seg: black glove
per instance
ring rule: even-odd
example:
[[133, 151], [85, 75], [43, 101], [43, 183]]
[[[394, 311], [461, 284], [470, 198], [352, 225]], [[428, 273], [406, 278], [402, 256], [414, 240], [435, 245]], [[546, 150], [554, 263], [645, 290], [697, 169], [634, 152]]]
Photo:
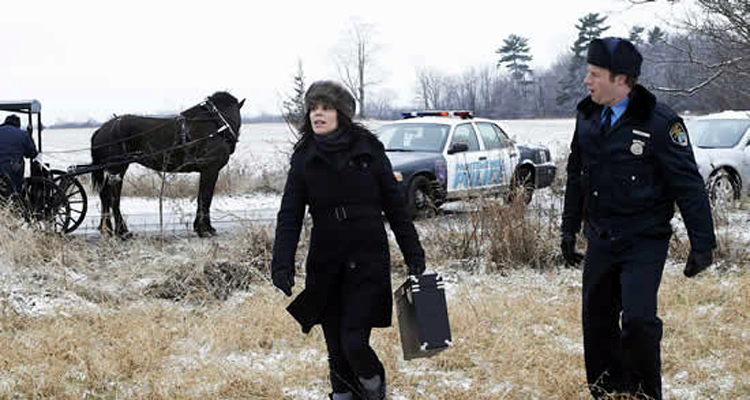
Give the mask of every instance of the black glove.
[[567, 264], [574, 266], [579, 264], [583, 260], [584, 256], [583, 254], [575, 251], [576, 237], [574, 234], [564, 234], [562, 237], [561, 248], [563, 256]]
[[713, 263], [712, 249], [705, 252], [699, 252], [691, 250], [684, 271], [684, 275], [687, 277], [692, 277], [696, 275], [706, 269]]
[[414, 275], [418, 276], [423, 274], [426, 268], [424, 263], [416, 263], [418, 264], [414, 264], [408, 265], [409, 276], [410, 275]]
[[274, 286], [283, 292], [288, 297], [292, 295], [291, 289], [294, 285], [294, 271], [280, 270], [272, 273], [272, 279]]

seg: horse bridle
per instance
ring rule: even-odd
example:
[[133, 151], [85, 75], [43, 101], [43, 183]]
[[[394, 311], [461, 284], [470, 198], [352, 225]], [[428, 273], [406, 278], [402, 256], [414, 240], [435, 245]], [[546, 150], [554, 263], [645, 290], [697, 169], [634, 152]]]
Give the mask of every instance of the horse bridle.
[[220, 133], [228, 129], [232, 136], [230, 140], [234, 143], [238, 142], [238, 134], [227, 120], [227, 119], [219, 109], [215, 105], [209, 98], [205, 98], [207, 99], [200, 105], [206, 108], [216, 117], [221, 121], [220, 126], [216, 133]]

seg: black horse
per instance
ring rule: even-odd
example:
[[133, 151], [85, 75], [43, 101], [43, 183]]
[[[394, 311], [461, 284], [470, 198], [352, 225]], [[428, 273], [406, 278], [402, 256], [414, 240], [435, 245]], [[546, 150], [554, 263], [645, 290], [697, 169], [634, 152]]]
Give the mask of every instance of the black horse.
[[[113, 118], [100, 127], [93, 135], [91, 141], [91, 151], [92, 165], [103, 167], [92, 173], [92, 182], [95, 189], [99, 191], [101, 202], [101, 218], [100, 229], [104, 232], [114, 233], [121, 237], [131, 236], [120, 212], [120, 200], [123, 178], [130, 163], [136, 162], [155, 171], [176, 172], [200, 172], [197, 212], [193, 227], [200, 237], [215, 235], [216, 231], [210, 223], [210, 208], [219, 170], [225, 166], [234, 150], [240, 134], [241, 117], [240, 110], [245, 100], [239, 101], [227, 92], [216, 92], [203, 102], [183, 112], [175, 118], [159, 118], [125, 115]], [[111, 221], [110, 217], [114, 217], [114, 229]]]

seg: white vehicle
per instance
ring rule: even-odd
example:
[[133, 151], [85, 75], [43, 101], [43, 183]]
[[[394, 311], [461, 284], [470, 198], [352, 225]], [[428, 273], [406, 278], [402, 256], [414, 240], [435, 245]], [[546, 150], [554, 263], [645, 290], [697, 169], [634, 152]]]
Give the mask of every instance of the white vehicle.
[[397, 180], [403, 185], [410, 211], [415, 217], [439, 206], [443, 203], [484, 192], [508, 191], [519, 185], [526, 189], [526, 200], [530, 201], [534, 189], [550, 186], [557, 169], [550, 157], [549, 148], [517, 145], [496, 122], [488, 119], [474, 118], [469, 111], [431, 111], [404, 114], [405, 119], [383, 125], [376, 134], [384, 144]]
[[732, 201], [740, 199], [741, 195], [750, 189], [750, 111], [728, 111], [722, 113], [686, 120], [686, 124], [690, 137], [699, 171], [707, 185], [712, 201]]

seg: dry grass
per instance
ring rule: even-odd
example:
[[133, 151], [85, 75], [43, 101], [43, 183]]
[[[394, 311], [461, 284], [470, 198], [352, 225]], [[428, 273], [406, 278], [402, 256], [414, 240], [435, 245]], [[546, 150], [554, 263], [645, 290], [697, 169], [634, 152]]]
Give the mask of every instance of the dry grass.
[[[97, 242], [41, 235], [0, 210], [0, 318], [0, 399], [28, 398], [43, 399], [322, 399], [328, 391], [326, 353], [319, 327], [306, 337], [284, 309], [289, 300], [269, 285], [267, 268], [273, 243], [269, 226], [250, 226], [212, 240], [178, 237], [142, 237], [126, 242], [107, 240]], [[583, 366], [580, 312], [580, 271], [559, 268], [551, 261], [543, 268], [505, 268], [502, 274], [486, 273], [490, 247], [478, 248], [465, 259], [435, 249], [440, 242], [432, 242], [427, 258], [448, 280], [449, 311], [455, 347], [428, 359], [403, 362], [397, 328], [377, 329], [372, 340], [385, 364], [394, 399], [508, 400], [525, 399], [563, 400], [588, 399]], [[664, 321], [663, 366], [666, 398], [680, 400], [706, 399], [725, 400], [747, 399], [750, 392], [750, 276], [743, 264], [726, 270], [713, 269], [689, 281], [681, 275], [681, 263], [667, 266], [660, 295], [660, 310]], [[495, 204], [498, 224], [532, 217], [536, 211]], [[160, 298], [153, 291], [170, 281], [177, 301]], [[530, 251], [550, 252], [542, 248], [521, 250], [510, 258], [520, 260]], [[490, 238], [491, 224], [485, 224], [479, 237]], [[436, 229], [432, 221], [420, 224], [420, 231]], [[499, 241], [512, 240], [496, 231], [492, 234]], [[405, 276], [395, 273], [394, 287], [402, 282]], [[453, 231], [460, 237], [462, 222], [456, 222]], [[466, 263], [482, 267], [467, 272]], [[520, 238], [526, 227], [513, 234]], [[473, 214], [460, 216], [470, 222]]]
[[523, 200], [523, 196], [519, 194], [511, 201], [506, 203], [495, 197], [482, 197], [470, 201], [470, 211], [425, 222], [430, 226], [429, 235], [423, 235], [423, 244], [426, 248], [427, 253], [441, 259], [457, 259], [466, 260], [479, 259], [487, 262], [487, 271], [497, 271], [520, 267], [529, 267], [535, 269], [543, 269], [557, 265], [562, 261], [559, 252], [559, 231], [558, 212], [555, 205], [528, 207]]
[[[237, 195], [260, 192], [267, 193], [282, 193], [285, 181], [286, 173], [283, 168], [272, 170], [259, 169], [248, 165], [230, 163], [220, 171], [215, 190], [215, 195]], [[162, 185], [162, 173], [147, 170], [142, 174], [127, 174], [124, 181], [122, 195], [137, 197], [159, 197]], [[165, 181], [164, 198], [184, 198], [197, 196], [199, 179], [199, 173], [168, 173], [163, 176]]]

